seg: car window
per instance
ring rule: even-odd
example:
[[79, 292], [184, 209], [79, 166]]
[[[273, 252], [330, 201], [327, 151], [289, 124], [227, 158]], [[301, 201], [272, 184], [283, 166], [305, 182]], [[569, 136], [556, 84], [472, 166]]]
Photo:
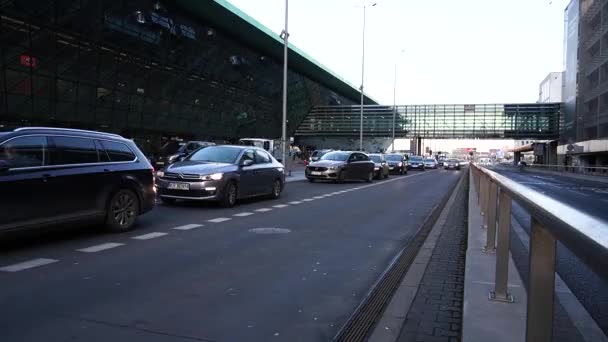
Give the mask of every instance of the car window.
[[353, 156], [347, 152], [330, 152], [325, 154], [319, 159], [323, 160], [340, 161], [352, 160], [348, 158], [352, 158], [354, 157]]
[[27, 137], [19, 137], [6, 142], [0, 146], [0, 160], [3, 160], [7, 162], [10, 168], [34, 167], [48, 165], [48, 155], [47, 138], [43, 136], [29, 136]]
[[[228, 163], [232, 164], [236, 163], [239, 156], [243, 148], [238, 147], [228, 146], [210, 146], [205, 148], [197, 150], [185, 160], [208, 162], [221, 163]], [[251, 159], [254, 160], [253, 154], [253, 150], [248, 150], [251, 151]]]
[[368, 156], [364, 154], [360, 153], [357, 153], [357, 159], [358, 157], [357, 161], [368, 161], [370, 160]]
[[51, 153], [51, 165], [59, 165], [80, 164], [95, 163], [99, 162], [98, 152], [93, 139], [77, 137], [73, 137], [53, 136], [52, 139], [54, 143], [54, 147]]
[[250, 160], [255, 161], [255, 154], [254, 150], [246, 150], [243, 154], [242, 158], [241, 159], [242, 161], [246, 160]]
[[104, 148], [109, 157], [111, 162], [116, 162], [135, 161], [135, 155], [127, 145], [123, 143], [110, 141], [105, 141], [101, 141]]
[[403, 160], [403, 156], [397, 155], [386, 155], [386, 160], [391, 161], [401, 161]]
[[195, 150], [201, 146], [200, 144], [196, 143], [189, 143], [186, 148], [186, 152], [191, 152]]
[[382, 162], [382, 159], [380, 155], [370, 155], [369, 157], [373, 162], [378, 163]]
[[257, 150], [255, 151], [256, 163], [258, 164], [262, 164], [271, 163], [271, 159], [269, 155], [265, 152], [263, 151]]

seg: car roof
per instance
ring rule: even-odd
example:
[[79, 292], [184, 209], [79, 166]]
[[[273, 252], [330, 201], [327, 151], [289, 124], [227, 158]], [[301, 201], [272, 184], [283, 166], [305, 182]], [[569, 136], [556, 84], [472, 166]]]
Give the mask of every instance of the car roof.
[[101, 137], [132, 141], [117, 134], [105, 132], [88, 130], [67, 128], [45, 127], [21, 127], [7, 133], [15, 133], [11, 135], [17, 135], [20, 133], [27, 133], [50, 134], [55, 134], [60, 133], [90, 137], [94, 136], [99, 138]]

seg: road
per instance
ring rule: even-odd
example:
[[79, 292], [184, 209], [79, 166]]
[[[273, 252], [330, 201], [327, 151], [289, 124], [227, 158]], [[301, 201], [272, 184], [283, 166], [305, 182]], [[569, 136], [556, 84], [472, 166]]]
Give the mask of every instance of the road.
[[[606, 230], [608, 234], [608, 184], [571, 178], [566, 176], [561, 176], [536, 173], [529, 171], [521, 172], [517, 170], [496, 168], [494, 170], [509, 178], [532, 188], [588, 214], [606, 221]], [[559, 242], [557, 248], [557, 271], [568, 286], [606, 334], [608, 334], [608, 295], [608, 283], [595, 274], [590, 268]], [[530, 214], [515, 202], [513, 208], [513, 216], [529, 235], [530, 226]]]
[[3, 342], [22, 341], [270, 341], [326, 341], [334, 336], [397, 252], [416, 231], [433, 208], [456, 182], [461, 172], [437, 170], [392, 177], [385, 181], [342, 184], [297, 182], [289, 183], [281, 199], [248, 201], [230, 209], [223, 209], [211, 204], [191, 203], [168, 206], [160, 205], [153, 211], [141, 217], [136, 230], [123, 234], [105, 234], [92, 229], [73, 227], [68, 231], [36, 238], [20, 238], [5, 244], [0, 255], [0, 322]]

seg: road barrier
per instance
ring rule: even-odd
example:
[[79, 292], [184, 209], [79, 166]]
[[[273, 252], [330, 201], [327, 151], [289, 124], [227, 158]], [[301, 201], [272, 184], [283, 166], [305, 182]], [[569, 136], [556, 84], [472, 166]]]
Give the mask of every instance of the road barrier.
[[535, 169], [551, 171], [572, 173], [577, 174], [588, 175], [601, 176], [608, 177], [608, 167], [604, 166], [575, 166], [555, 165], [533, 164], [529, 164], [525, 167]]
[[490, 292], [489, 299], [512, 303], [513, 299], [508, 290], [508, 270], [510, 243], [511, 217], [511, 204], [513, 199], [531, 214], [530, 238], [529, 275], [526, 329], [526, 342], [548, 342], [552, 341], [555, 286], [556, 241], [559, 241], [603, 278], [608, 280], [608, 244], [607, 223], [586, 214], [497, 173], [477, 165], [470, 165], [479, 204], [483, 215], [483, 228], [487, 230], [487, 241], [483, 251], [496, 254], [495, 284], [494, 290]]

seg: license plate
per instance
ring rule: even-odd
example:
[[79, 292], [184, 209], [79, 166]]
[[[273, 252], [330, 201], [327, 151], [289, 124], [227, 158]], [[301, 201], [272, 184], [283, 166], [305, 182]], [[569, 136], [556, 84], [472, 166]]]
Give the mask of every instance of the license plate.
[[322, 172], [316, 171], [311, 171], [311, 175], [322, 175]]
[[394, 167], [389, 167], [389, 170], [394, 170]]
[[173, 190], [189, 190], [189, 184], [187, 183], [175, 183], [171, 182], [168, 186], [168, 189]]

